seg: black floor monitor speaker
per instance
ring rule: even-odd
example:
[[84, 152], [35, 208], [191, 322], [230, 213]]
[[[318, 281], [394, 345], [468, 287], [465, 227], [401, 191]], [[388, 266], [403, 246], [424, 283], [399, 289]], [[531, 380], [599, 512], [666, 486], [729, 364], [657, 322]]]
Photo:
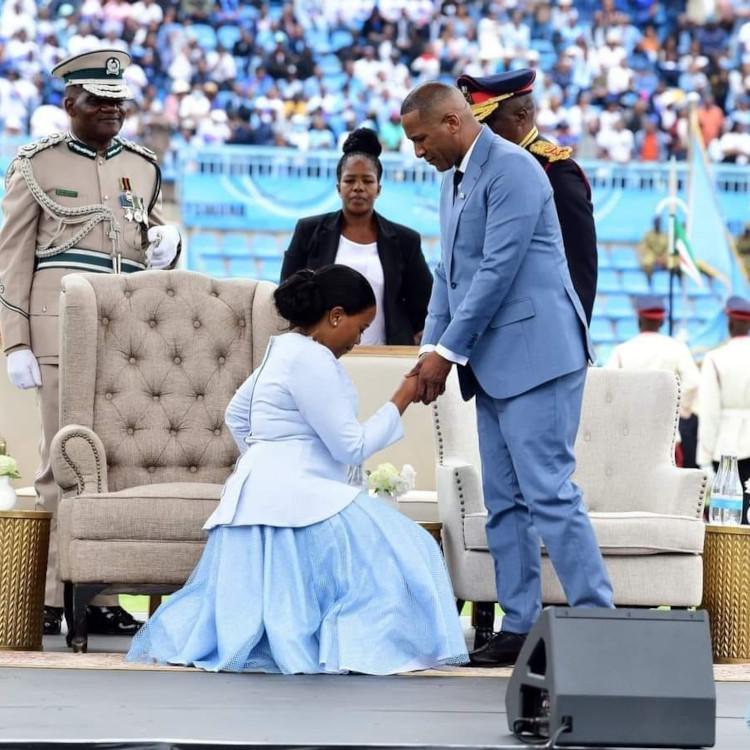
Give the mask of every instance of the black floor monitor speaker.
[[649, 747], [712, 747], [715, 742], [716, 699], [708, 618], [705, 612], [628, 609], [546, 608], [528, 636], [519, 656], [506, 693], [506, 705], [509, 727], [513, 734], [557, 739], [558, 745]]

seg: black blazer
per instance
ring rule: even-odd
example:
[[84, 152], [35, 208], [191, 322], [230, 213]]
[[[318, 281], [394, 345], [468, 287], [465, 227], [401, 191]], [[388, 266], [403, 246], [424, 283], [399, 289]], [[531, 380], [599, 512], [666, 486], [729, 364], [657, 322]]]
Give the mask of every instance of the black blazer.
[[535, 153], [531, 148], [533, 144], [544, 139], [538, 138], [526, 146], [545, 170], [553, 189], [555, 202], [562, 233], [564, 247], [572, 283], [579, 297], [588, 322], [590, 324], [595, 300], [598, 274], [598, 260], [597, 241], [590, 185], [581, 167], [566, 155], [553, 160], [542, 154]]
[[[375, 216], [378, 252], [383, 269], [384, 279], [384, 313], [386, 333], [386, 344], [391, 345], [414, 345], [414, 335], [423, 330], [433, 281], [432, 276], [421, 250], [421, 237], [417, 232], [404, 226], [388, 221], [376, 212]], [[284, 256], [281, 274], [281, 282], [302, 268], [316, 269], [335, 262], [341, 234], [343, 219], [342, 210], [331, 213], [299, 219], [289, 246]]]

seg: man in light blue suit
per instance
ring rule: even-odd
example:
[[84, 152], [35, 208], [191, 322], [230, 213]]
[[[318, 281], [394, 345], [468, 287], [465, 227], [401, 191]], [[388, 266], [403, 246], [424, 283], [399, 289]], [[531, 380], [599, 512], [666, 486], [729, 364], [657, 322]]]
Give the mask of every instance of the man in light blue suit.
[[438, 265], [418, 365], [418, 398], [427, 404], [441, 394], [452, 365], [457, 364], [464, 398], [476, 397], [488, 544], [495, 563], [498, 600], [505, 613], [501, 632], [472, 654], [472, 663], [483, 666], [504, 666], [515, 663], [520, 648], [541, 610], [540, 535], [571, 606], [613, 607], [611, 584], [578, 488], [571, 479], [575, 466], [574, 450], [588, 360], [592, 357], [585, 316], [570, 279], [551, 187], [541, 167], [528, 152], [498, 137], [476, 121], [458, 89], [438, 83], [426, 83], [412, 91], [402, 105], [402, 125], [417, 154], [446, 175], [441, 186], [440, 211], [442, 258]]

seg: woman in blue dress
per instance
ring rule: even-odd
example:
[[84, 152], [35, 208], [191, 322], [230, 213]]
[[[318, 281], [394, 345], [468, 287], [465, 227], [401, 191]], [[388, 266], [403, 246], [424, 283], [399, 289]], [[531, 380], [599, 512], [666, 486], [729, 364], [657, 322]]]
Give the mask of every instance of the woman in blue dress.
[[405, 378], [391, 399], [362, 425], [357, 420], [357, 393], [338, 360], [355, 346], [375, 315], [375, 296], [365, 277], [347, 266], [333, 265], [314, 271], [300, 270], [275, 290], [275, 305], [290, 325], [290, 332], [272, 338], [261, 366], [240, 387], [226, 410], [226, 421], [242, 453], [224, 487], [220, 504], [207, 522], [208, 540], [202, 557], [186, 585], [162, 605], [134, 639], [127, 660], [194, 666], [214, 671], [389, 674], [469, 661], [444, 560], [432, 537], [411, 520], [367, 493], [356, 481], [365, 459], [403, 437], [402, 415], [416, 396], [416, 378]]

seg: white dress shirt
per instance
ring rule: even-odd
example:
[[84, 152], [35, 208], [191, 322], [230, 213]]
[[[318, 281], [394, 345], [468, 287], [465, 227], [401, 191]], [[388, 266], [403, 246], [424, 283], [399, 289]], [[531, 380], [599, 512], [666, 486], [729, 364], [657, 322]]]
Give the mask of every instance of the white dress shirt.
[[361, 345], [386, 345], [386, 335], [384, 311], [384, 274], [378, 251], [376, 242], [365, 244], [356, 243], [348, 239], [342, 234], [340, 238], [339, 245], [335, 260], [337, 264], [346, 265], [356, 270], [365, 276], [373, 289], [377, 306], [376, 315], [372, 323], [362, 336]]
[[[437, 345], [425, 345], [420, 348], [419, 353], [420, 356], [430, 352], [435, 351], [445, 359], [459, 365], [466, 365], [468, 361], [468, 357], [455, 353], [438, 343]], [[458, 170], [465, 175], [467, 169], [476, 144], [481, 134], [481, 128], [478, 134], [461, 160]]]
[[403, 437], [402, 421], [397, 406], [389, 401], [362, 425], [357, 421], [358, 401], [356, 390], [348, 374], [328, 348], [299, 333], [288, 333], [271, 339], [262, 364], [239, 388], [226, 410], [226, 423], [242, 453], [224, 487], [219, 506], [204, 525], [205, 530], [220, 525], [265, 525], [279, 527], [304, 527], [327, 519], [344, 509], [364, 488], [349, 483], [350, 467], [358, 468], [368, 457]]

